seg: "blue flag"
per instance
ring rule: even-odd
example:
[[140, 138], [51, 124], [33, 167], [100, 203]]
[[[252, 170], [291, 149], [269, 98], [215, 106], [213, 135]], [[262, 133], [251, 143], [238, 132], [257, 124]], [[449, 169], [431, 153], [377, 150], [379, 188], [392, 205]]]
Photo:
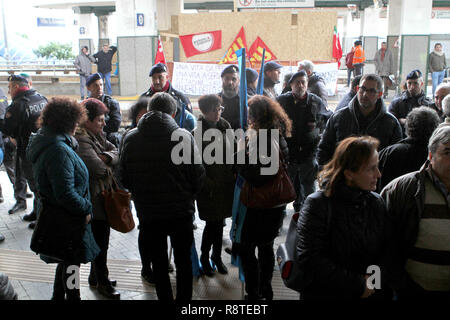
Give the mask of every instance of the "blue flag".
[[265, 48], [263, 48], [262, 59], [261, 66], [259, 74], [258, 81], [256, 89], [256, 93], [259, 95], [263, 95], [264, 83], [264, 72], [265, 54]]
[[186, 106], [182, 101], [181, 103], [182, 107], [181, 114], [179, 122], [179, 127], [182, 128], [183, 128], [184, 123], [185, 113]]
[[245, 131], [247, 128], [248, 119], [247, 100], [247, 93], [246, 70], [246, 56], [245, 47], [235, 52], [238, 59], [238, 63], [240, 71], [240, 122], [241, 128]]

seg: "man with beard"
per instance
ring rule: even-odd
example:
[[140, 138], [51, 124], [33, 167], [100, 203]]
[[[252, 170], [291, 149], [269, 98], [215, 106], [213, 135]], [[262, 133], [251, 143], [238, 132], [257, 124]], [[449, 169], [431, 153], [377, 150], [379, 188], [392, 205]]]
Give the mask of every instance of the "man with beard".
[[281, 95], [277, 99], [289, 117], [292, 121], [292, 137], [286, 139], [289, 150], [289, 161], [288, 172], [294, 186], [297, 196], [294, 205], [295, 212], [299, 212], [302, 205], [307, 196], [314, 191], [314, 182], [316, 177], [318, 166], [315, 156], [319, 135], [317, 125], [320, 109], [324, 102], [316, 95], [307, 91], [308, 83], [307, 73], [303, 70], [294, 74], [289, 81], [292, 91]]
[[403, 134], [405, 135], [404, 126], [406, 122], [406, 117], [412, 109], [422, 106], [429, 106], [432, 104], [431, 100], [426, 97], [423, 89], [424, 83], [422, 77], [422, 73], [417, 69], [410, 72], [406, 77], [406, 89], [401, 95], [394, 98], [389, 107], [388, 111], [394, 115], [399, 121], [401, 125], [403, 130]]
[[277, 95], [274, 88], [276, 84], [280, 83], [280, 79], [279, 81], [282, 66], [274, 61], [269, 61], [271, 62], [267, 62], [264, 66], [264, 87], [263, 94], [268, 97], [272, 99], [276, 99]]
[[367, 74], [362, 77], [357, 90], [357, 96], [350, 102], [348, 106], [333, 114], [328, 121], [320, 142], [318, 148], [317, 160], [321, 166], [325, 165], [332, 157], [338, 143], [348, 137], [354, 135], [369, 135], [376, 138], [380, 141], [379, 150], [380, 150], [401, 140], [402, 136], [401, 126], [396, 118], [387, 111], [383, 101], [381, 98], [383, 94], [383, 81], [377, 74]]
[[239, 68], [235, 65], [230, 65], [223, 70], [221, 74], [222, 82], [222, 91], [218, 94], [222, 99], [224, 110], [221, 116], [230, 123], [232, 129], [236, 129], [241, 128], [240, 119], [240, 107], [239, 86], [240, 82], [239, 75]]
[[118, 134], [122, 118], [119, 102], [114, 99], [109, 95], [104, 94], [103, 88], [103, 84], [99, 73], [95, 73], [88, 77], [86, 83], [87, 88], [90, 93], [90, 97], [101, 101], [105, 104], [109, 111], [105, 115], [105, 119], [106, 125], [103, 129], [107, 136], [107, 140], [114, 144], [117, 148], [119, 146], [120, 142]]

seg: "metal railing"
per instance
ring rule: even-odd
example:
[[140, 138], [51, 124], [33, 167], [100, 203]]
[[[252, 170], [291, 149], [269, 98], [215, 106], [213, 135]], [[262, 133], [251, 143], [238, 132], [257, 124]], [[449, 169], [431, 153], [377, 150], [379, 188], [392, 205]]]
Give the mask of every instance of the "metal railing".
[[22, 60], [18, 61], [10, 60], [6, 60], [0, 61], [0, 72], [5, 72], [9, 74], [24, 72], [32, 72], [37, 74], [41, 74], [43, 72], [52, 72], [56, 75], [56, 72], [62, 72], [65, 74], [72, 72], [76, 72], [76, 69], [74, 65], [74, 58], [69, 60]]

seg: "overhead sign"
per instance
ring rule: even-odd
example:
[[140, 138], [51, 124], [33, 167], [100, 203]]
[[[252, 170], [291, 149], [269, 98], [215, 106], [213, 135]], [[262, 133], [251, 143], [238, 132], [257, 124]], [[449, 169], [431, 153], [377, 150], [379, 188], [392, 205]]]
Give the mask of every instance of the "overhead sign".
[[315, 0], [238, 0], [237, 7], [241, 9], [252, 8], [294, 8], [315, 7]]
[[39, 18], [38, 16], [37, 21], [37, 26], [40, 27], [64, 27], [65, 25], [65, 21], [64, 19], [52, 18]]

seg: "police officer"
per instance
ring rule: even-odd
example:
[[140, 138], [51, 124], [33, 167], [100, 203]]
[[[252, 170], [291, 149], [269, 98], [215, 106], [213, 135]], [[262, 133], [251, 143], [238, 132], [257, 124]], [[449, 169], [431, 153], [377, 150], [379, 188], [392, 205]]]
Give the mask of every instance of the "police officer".
[[[29, 215], [24, 216], [24, 220], [29, 221], [36, 220], [36, 215], [38, 195], [33, 176], [31, 164], [26, 158], [26, 149], [31, 132], [37, 132], [37, 121], [43, 109], [47, 103], [47, 99], [38, 93], [34, 89], [30, 89], [27, 79], [22, 76], [13, 75], [8, 78], [8, 87], [12, 100], [6, 111], [5, 119], [0, 122], [0, 129], [4, 134], [13, 138], [16, 142], [17, 152], [16, 158], [14, 191], [16, 200], [16, 204], [8, 211], [9, 215], [27, 209], [26, 199], [27, 181], [34, 196], [33, 210]], [[25, 177], [25, 180], [21, 177]]]
[[106, 125], [103, 130], [106, 134], [107, 140], [114, 144], [118, 148], [120, 144], [120, 141], [118, 132], [122, 119], [119, 102], [114, 99], [109, 95], [104, 94], [103, 87], [103, 83], [101, 79], [101, 75], [98, 73], [94, 73], [87, 78], [86, 83], [87, 88], [90, 93], [90, 97], [97, 99], [101, 101], [105, 104], [109, 111], [105, 116]]
[[[168, 70], [166, 66], [162, 63], [158, 63], [153, 66], [150, 71], [149, 76], [152, 80], [151, 86], [146, 92], [141, 95], [141, 97], [152, 97], [155, 93], [160, 92], [166, 92], [170, 94], [177, 102], [177, 112], [175, 116], [175, 120], [179, 126], [191, 132], [196, 126], [196, 120], [192, 110], [191, 103], [188, 97], [181, 92], [173, 88], [169, 80]], [[182, 108], [184, 104], [185, 108], [184, 117], [182, 121], [181, 120]]]

